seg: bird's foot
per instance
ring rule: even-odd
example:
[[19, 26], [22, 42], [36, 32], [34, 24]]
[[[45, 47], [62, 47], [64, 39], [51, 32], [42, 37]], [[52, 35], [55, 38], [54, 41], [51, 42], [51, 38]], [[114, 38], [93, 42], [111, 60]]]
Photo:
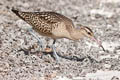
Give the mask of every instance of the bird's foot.
[[60, 61], [60, 58], [55, 51], [54, 53], [53, 51], [53, 56], [54, 56], [57, 63], [61, 62]]
[[53, 50], [53, 55], [57, 62], [58, 64], [60, 60], [60, 59], [54, 47], [52, 48]]

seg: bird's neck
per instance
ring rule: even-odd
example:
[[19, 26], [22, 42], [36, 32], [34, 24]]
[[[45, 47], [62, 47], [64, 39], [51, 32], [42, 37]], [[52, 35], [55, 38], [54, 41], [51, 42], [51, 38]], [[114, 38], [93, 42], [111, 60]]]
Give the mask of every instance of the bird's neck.
[[70, 33], [73, 40], [78, 40], [84, 37], [84, 36], [81, 29], [77, 29], [75, 28], [70, 32], [72, 33]]

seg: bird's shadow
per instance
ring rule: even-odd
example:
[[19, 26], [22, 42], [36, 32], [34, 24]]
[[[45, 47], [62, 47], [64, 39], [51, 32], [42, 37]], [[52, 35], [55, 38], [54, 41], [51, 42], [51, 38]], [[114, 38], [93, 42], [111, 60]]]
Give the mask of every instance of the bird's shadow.
[[[81, 62], [85, 60], [87, 57], [89, 59], [91, 63], [96, 62], [97, 63], [101, 63], [101, 61], [97, 61], [97, 60], [88, 55], [82, 58], [80, 58], [76, 56], [71, 57], [58, 54], [56, 54], [60, 57], [68, 60], [80, 62], [79, 61]], [[55, 61], [55, 58], [53, 52], [43, 52], [44, 55], [50, 54], [52, 58], [53, 57]]]
[[[98, 61], [93, 58], [89, 56], [81, 58], [80, 58], [76, 56], [71, 57], [62, 55], [60, 54], [56, 54], [61, 58], [62, 58], [73, 61], [78, 61], [82, 62], [83, 61], [87, 58], [91, 61], [89, 62], [95, 62], [93, 61], [98, 62]], [[38, 54], [42, 55], [40, 56], [41, 58], [45, 55], [49, 55], [53, 58], [55, 59], [53, 52], [48, 52], [42, 51], [41, 54], [39, 51], [33, 52], [29, 52], [31, 51], [27, 50], [20, 48], [22, 49], [18, 50], [18, 52], [21, 51], [23, 51], [25, 55], [35, 54], [40, 55]]]
[[90, 56], [88, 55], [84, 57], [80, 58], [76, 56], [71, 57], [67, 56], [65, 56], [58, 54], [59, 57], [69, 60], [74, 61], [78, 61], [79, 62], [80, 61], [81, 62], [85, 60], [87, 57], [89, 59], [91, 63], [95, 62], [99, 63], [99, 62]]
[[[58, 54], [57, 55], [61, 58], [62, 58], [73, 61], [82, 61], [86, 58], [79, 58], [76, 56], [71, 57], [65, 56]], [[43, 52], [44, 55], [51, 54], [49, 55], [55, 59], [53, 52]]]

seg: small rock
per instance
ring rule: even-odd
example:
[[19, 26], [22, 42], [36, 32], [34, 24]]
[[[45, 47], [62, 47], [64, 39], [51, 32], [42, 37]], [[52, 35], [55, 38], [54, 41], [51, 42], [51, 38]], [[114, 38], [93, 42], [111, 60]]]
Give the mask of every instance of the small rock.
[[120, 80], [117, 76], [113, 76], [111, 80]]

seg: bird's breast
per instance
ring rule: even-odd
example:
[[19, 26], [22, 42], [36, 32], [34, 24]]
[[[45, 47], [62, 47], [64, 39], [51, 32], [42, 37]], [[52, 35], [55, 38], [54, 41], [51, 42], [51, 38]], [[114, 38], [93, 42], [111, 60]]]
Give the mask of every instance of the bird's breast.
[[71, 36], [68, 30], [66, 30], [66, 27], [64, 23], [57, 24], [60, 25], [58, 27], [54, 27], [52, 30], [52, 33], [54, 37], [59, 38], [66, 38], [71, 39]]

